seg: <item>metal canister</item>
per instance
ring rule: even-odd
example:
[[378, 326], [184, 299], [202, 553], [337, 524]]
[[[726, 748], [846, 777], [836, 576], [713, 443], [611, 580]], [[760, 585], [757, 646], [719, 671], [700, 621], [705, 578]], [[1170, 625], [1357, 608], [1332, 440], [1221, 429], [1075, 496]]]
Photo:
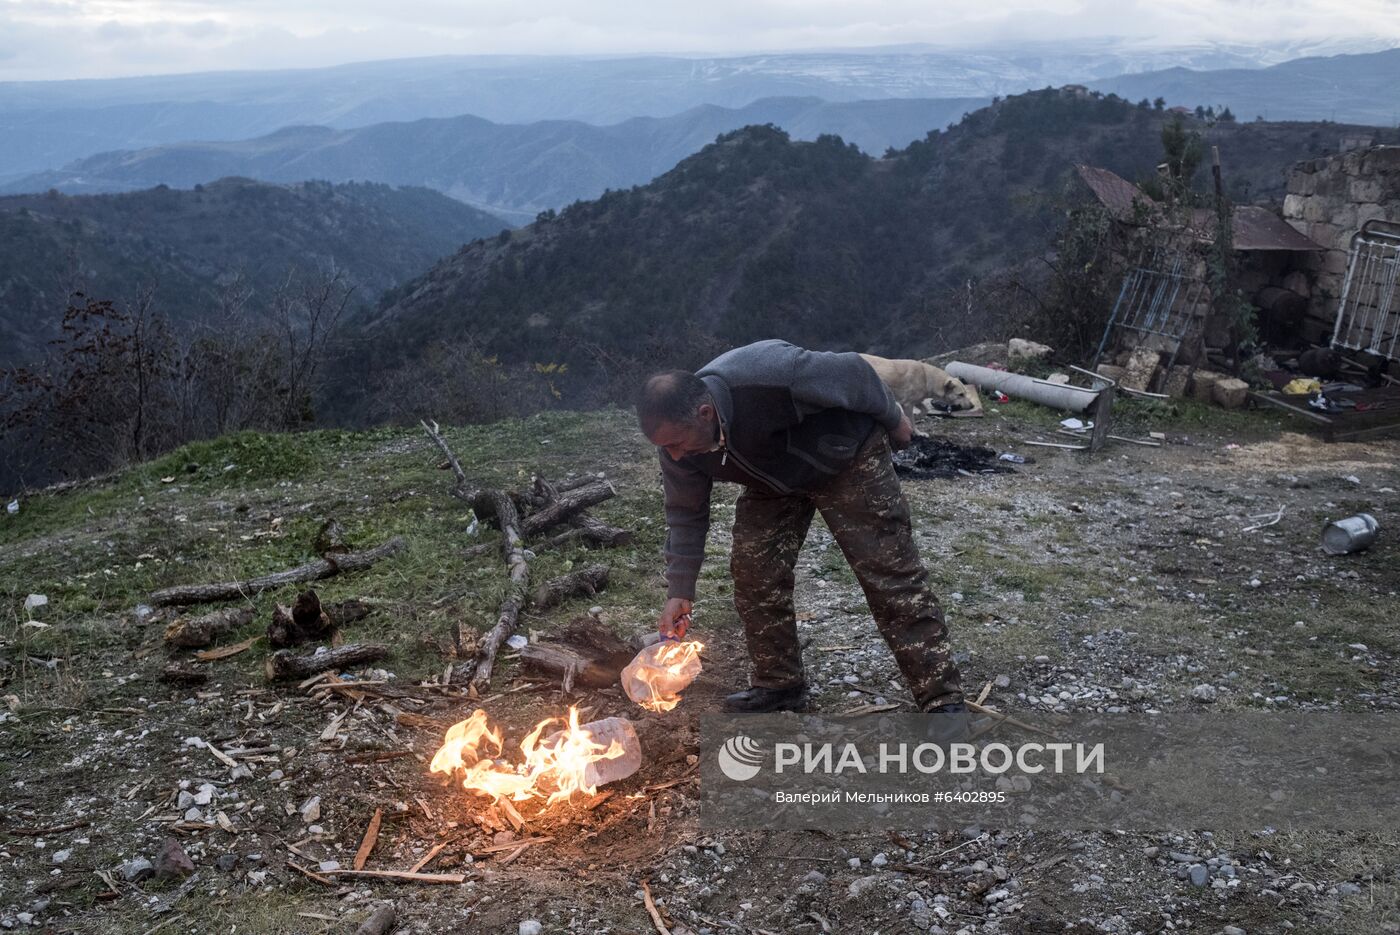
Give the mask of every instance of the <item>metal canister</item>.
[[1332, 555], [1342, 555], [1364, 550], [1374, 542], [1378, 526], [1376, 519], [1369, 514], [1362, 513], [1329, 523], [1324, 529], [1322, 535], [1322, 546], [1325, 552]]

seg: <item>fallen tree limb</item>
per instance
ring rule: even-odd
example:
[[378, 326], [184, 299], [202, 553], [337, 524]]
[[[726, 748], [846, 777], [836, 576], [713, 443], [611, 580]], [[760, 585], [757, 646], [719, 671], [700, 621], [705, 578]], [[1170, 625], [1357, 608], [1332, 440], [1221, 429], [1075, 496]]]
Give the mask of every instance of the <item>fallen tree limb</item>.
[[562, 493], [553, 501], [528, 517], [521, 523], [521, 532], [526, 537], [538, 535], [554, 526], [566, 521], [578, 513], [614, 496], [617, 492], [608, 481], [599, 481], [592, 484]]
[[609, 578], [609, 567], [604, 565], [592, 565], [566, 575], [551, 579], [541, 585], [534, 593], [532, 603], [535, 608], [541, 610], [549, 609], [577, 596], [591, 596], [607, 587]]
[[252, 608], [237, 607], [223, 609], [195, 617], [178, 617], [168, 625], [164, 633], [164, 641], [172, 647], [187, 648], [204, 648], [210, 646], [222, 636], [252, 622], [255, 613]]
[[457, 458], [441, 435], [438, 423], [434, 420], [430, 423], [425, 420], [420, 420], [420, 424], [431, 439], [447, 459], [448, 463], [454, 474], [456, 481], [456, 485], [450, 492], [455, 496], [470, 502], [475, 498], [477, 492], [469, 483]]
[[513, 632], [525, 601], [529, 574], [519, 516], [513, 503], [504, 493], [494, 490], [479, 491], [472, 503], [479, 517], [485, 514], [494, 516], [502, 531], [501, 549], [509, 570], [510, 588], [500, 607], [497, 622], [480, 644], [475, 662], [454, 669], [453, 682], [465, 681], [469, 675], [472, 685], [480, 692], [488, 688], [495, 659], [500, 647]]
[[370, 567], [380, 560], [401, 551], [405, 546], [403, 538], [397, 536], [372, 549], [338, 555], [333, 559], [320, 559], [280, 572], [241, 581], [171, 587], [153, 592], [148, 599], [151, 604], [158, 606], [174, 605], [179, 606], [246, 597], [289, 584], [322, 579], [344, 572], [358, 571]]
[[635, 537], [632, 531], [612, 526], [584, 513], [570, 517], [569, 524], [585, 534], [590, 543], [605, 547], [615, 547], [630, 544]]
[[265, 666], [266, 677], [274, 681], [301, 679], [326, 671], [351, 668], [380, 660], [388, 655], [387, 647], [376, 644], [350, 644], [321, 653], [297, 657], [291, 650], [280, 650], [268, 657]]

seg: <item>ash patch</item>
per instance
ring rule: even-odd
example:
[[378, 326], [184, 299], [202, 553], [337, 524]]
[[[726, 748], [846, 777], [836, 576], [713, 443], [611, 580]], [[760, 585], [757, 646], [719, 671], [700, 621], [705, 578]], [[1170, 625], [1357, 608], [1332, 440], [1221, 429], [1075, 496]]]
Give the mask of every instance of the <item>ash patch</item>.
[[894, 454], [893, 460], [896, 472], [900, 477], [916, 479], [951, 478], [967, 474], [986, 474], [1017, 473], [1010, 463], [999, 460], [999, 455], [994, 449], [977, 446], [962, 446], [939, 436], [916, 436], [908, 448]]

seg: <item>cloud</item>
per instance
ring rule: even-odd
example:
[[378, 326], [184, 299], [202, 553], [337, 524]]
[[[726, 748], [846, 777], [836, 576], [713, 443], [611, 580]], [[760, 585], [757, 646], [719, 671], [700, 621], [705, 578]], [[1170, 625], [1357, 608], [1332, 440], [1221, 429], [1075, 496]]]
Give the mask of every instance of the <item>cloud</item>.
[[0, 79], [64, 78], [226, 69], [315, 66], [358, 60], [443, 54], [548, 54], [727, 53], [919, 43], [949, 46], [1017, 41], [1058, 41], [1110, 36], [1161, 46], [1206, 42], [1258, 43], [1311, 40], [1320, 36], [1377, 37], [1400, 43], [1400, 3], [1386, 0], [991, 0], [959, 4], [919, 0], [577, 0], [401, 0], [389, 5], [380, 0], [27, 0], [0, 0], [0, 33], [10, 54], [0, 57]]

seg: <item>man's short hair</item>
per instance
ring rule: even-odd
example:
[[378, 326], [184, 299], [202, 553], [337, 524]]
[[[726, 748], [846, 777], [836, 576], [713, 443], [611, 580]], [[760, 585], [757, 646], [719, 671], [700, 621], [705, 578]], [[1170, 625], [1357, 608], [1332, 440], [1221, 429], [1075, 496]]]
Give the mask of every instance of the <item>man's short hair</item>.
[[689, 425], [696, 423], [698, 407], [709, 399], [709, 392], [704, 382], [692, 372], [681, 370], [672, 370], [653, 375], [646, 382], [637, 400], [637, 411], [642, 430], [649, 438], [662, 424]]

